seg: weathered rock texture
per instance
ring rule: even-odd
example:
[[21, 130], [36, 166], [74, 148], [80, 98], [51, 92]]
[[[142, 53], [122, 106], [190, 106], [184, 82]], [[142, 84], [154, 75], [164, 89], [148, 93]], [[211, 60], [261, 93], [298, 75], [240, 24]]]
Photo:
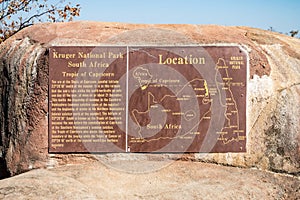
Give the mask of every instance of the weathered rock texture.
[[86, 22], [73, 22], [71, 23], [41, 24], [25, 29], [1, 44], [0, 49], [0, 151], [1, 159], [6, 167], [9, 174], [14, 175], [35, 168], [39, 168], [74, 162], [81, 162], [93, 159], [93, 155], [49, 155], [47, 150], [48, 144], [48, 48], [52, 45], [121, 45], [147, 45], [151, 44], [164, 45], [203, 44], [227, 44], [232, 43], [244, 45], [248, 50], [250, 58], [250, 70], [248, 88], [248, 130], [247, 153], [207, 154], [209, 155], [198, 154], [185, 156], [186, 159], [201, 160], [235, 166], [246, 167], [255, 167], [280, 172], [299, 174], [300, 170], [300, 124], [299, 120], [300, 108], [300, 40], [276, 33], [245, 27], [206, 26], [196, 25], [150, 25]]
[[[260, 199], [268, 200], [281, 199], [287, 199], [291, 200], [300, 198], [300, 180], [294, 177], [271, 173], [268, 173], [253, 169], [242, 169], [195, 162], [189, 162], [177, 161], [171, 165], [155, 172], [143, 174], [131, 174], [113, 170], [102, 165], [97, 162], [92, 162], [88, 164], [65, 166], [53, 169], [39, 169], [7, 179], [0, 181], [0, 198], [9, 200], [28, 199], [32, 200], [51, 199], [87, 199], [91, 200], [102, 199], [174, 199], [182, 200], [197, 199]], [[146, 165], [150, 165], [150, 161], [137, 163], [136, 168]], [[124, 162], [123, 165], [128, 165], [128, 162]]]

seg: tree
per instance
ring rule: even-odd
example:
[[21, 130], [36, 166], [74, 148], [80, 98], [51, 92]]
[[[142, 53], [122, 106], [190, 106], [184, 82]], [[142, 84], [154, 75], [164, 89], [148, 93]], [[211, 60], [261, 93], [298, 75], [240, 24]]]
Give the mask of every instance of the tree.
[[268, 30], [269, 31], [275, 32], [273, 31], [275, 31], [273, 27], [271, 25]]
[[38, 22], [55, 22], [72, 21], [73, 17], [79, 16], [80, 12], [80, 7], [79, 3], [73, 6], [70, 2], [65, 4], [65, 0], [60, 0], [55, 3], [49, 3], [49, 0], [0, 0], [0, 43], [1, 43], [13, 35], [21, 30]]
[[295, 37], [298, 33], [300, 31], [296, 30], [292, 30], [291, 32], [290, 30], [291, 37]]

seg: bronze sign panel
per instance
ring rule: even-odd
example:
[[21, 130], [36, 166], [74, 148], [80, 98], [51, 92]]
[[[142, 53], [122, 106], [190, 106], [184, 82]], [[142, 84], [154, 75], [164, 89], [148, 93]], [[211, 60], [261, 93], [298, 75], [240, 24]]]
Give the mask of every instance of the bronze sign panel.
[[246, 115], [247, 53], [239, 46], [191, 46], [169, 47], [110, 47], [58, 47], [50, 48], [49, 73], [49, 152], [71, 153], [76, 152], [246, 152]]

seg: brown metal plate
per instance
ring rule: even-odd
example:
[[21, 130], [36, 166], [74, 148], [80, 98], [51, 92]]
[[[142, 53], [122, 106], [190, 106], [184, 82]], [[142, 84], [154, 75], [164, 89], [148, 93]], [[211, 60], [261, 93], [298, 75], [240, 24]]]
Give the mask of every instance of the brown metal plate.
[[50, 48], [49, 87], [49, 152], [71, 153], [76, 152], [237, 152], [246, 152], [246, 108], [247, 54], [239, 46], [181, 46], [179, 47], [54, 47]]

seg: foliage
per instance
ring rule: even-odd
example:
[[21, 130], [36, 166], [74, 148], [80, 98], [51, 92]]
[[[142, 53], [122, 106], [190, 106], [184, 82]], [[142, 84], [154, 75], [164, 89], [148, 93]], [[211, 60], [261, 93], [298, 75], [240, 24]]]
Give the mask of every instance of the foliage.
[[300, 31], [296, 30], [292, 30], [291, 32], [290, 30], [291, 37], [295, 37], [298, 33]]
[[55, 22], [72, 21], [73, 17], [79, 16], [80, 12], [80, 5], [78, 4], [73, 6], [70, 2], [65, 4], [65, 0], [61, 0], [55, 3], [50, 3], [51, 0], [0, 0], [0, 43], [2, 42], [19, 31], [38, 22]]
[[[296, 37], [297, 34], [298, 36], [299, 30], [292, 30], [288, 33], [285, 33], [285, 35], [290, 35], [292, 37]], [[267, 30], [269, 31], [276, 32], [277, 32], [273, 27], [269, 27]], [[278, 32], [278, 33], [283, 34], [282, 32]]]

